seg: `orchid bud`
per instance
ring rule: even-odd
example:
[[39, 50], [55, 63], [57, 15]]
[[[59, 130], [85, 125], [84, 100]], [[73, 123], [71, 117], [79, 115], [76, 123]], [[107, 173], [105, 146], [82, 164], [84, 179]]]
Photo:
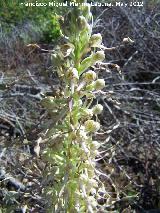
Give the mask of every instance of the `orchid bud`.
[[105, 83], [104, 79], [97, 79], [94, 83], [94, 87], [96, 90], [100, 90], [104, 88], [105, 87]]
[[88, 167], [88, 173], [89, 177], [90, 177], [94, 178], [95, 174], [95, 172], [93, 168], [91, 168], [91, 164], [89, 169]]
[[98, 115], [99, 113], [100, 115], [103, 110], [103, 106], [100, 104], [96, 104], [98, 105], [95, 105], [92, 109], [93, 114]]
[[100, 128], [100, 124], [99, 123], [94, 121], [95, 120], [87, 120], [84, 124], [85, 128], [87, 132], [97, 132]]
[[96, 149], [95, 150], [99, 149], [101, 145], [100, 144], [100, 143], [96, 141], [92, 141], [91, 144], [92, 149]]
[[95, 34], [91, 36], [89, 43], [90, 43], [90, 47], [99, 47], [100, 44], [101, 46], [102, 41], [102, 37], [100, 33], [96, 34]]
[[98, 51], [92, 55], [92, 62], [95, 63], [103, 61], [105, 58], [105, 56], [104, 51]]
[[83, 183], [87, 182], [88, 181], [88, 177], [84, 174], [81, 174], [79, 178], [79, 180]]
[[83, 78], [86, 83], [90, 83], [96, 79], [96, 77], [97, 77], [95, 72], [91, 70], [87, 71], [87, 72], [83, 74]]
[[80, 31], [85, 29], [88, 28], [88, 24], [85, 17], [83, 16], [79, 16], [77, 20], [78, 27]]
[[[80, 127], [83, 129], [77, 131], [77, 138], [80, 139], [79, 142], [83, 140], [86, 140], [87, 139], [87, 135], [85, 131], [84, 132], [84, 126], [82, 126]], [[83, 128], [82, 128], [82, 127], [83, 127]]]
[[88, 4], [82, 7], [82, 12], [84, 17], [85, 17], [89, 20], [90, 20], [92, 15], [90, 11], [90, 7], [91, 7], [89, 3]]
[[83, 113], [83, 116], [82, 117], [86, 118], [84, 119], [91, 118], [93, 117], [93, 113], [91, 109], [84, 109], [82, 113]]
[[76, 68], [71, 68], [73, 67], [69, 68], [69, 69], [66, 74], [67, 74], [68, 81], [69, 80], [78, 80], [79, 78], [78, 72]]

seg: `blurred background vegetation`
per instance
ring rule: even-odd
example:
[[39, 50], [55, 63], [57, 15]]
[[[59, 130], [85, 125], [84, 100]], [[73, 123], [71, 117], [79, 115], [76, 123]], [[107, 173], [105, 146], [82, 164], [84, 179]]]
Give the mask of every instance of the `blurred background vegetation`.
[[[5, 0], [0, 2], [0, 21], [1, 23], [0, 28], [1, 32], [6, 33], [4, 34], [10, 35], [14, 29], [20, 29], [19, 34], [19, 36], [25, 43], [34, 39], [33, 35], [38, 33], [39, 34], [39, 38], [36, 37], [36, 40], [40, 40], [45, 41], [47, 44], [60, 36], [60, 29], [56, 13], [61, 14], [63, 14], [66, 8], [64, 7], [34, 6], [26, 6], [21, 2], [25, 3], [24, 1], [16, 0]], [[29, 24], [32, 29], [32, 34], [28, 35], [22, 31]], [[48, 0], [43, 0], [43, 4], [48, 2]], [[62, 2], [62, 0], [57, 0], [56, 3], [58, 3]], [[35, 2], [33, 1], [25, 1], [28, 3]], [[42, 2], [42, 1], [36, 1], [37, 3]]]

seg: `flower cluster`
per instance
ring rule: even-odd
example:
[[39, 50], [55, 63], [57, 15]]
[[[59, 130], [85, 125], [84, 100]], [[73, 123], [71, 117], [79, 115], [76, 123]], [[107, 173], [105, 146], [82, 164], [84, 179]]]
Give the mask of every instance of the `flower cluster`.
[[[52, 210], [55, 212], [61, 211], [68, 212], [96, 212], [97, 204], [96, 198], [98, 190], [98, 179], [95, 172], [95, 157], [97, 156], [100, 143], [92, 140], [93, 134], [100, 130], [100, 124], [97, 116], [103, 111], [103, 107], [101, 104], [97, 104], [91, 107], [94, 96], [94, 92], [98, 92], [105, 87], [105, 83], [104, 79], [99, 79], [92, 66], [97, 63], [101, 63], [105, 58], [104, 52], [96, 49], [102, 44], [102, 38], [101, 34], [92, 34], [92, 24], [89, 23], [92, 19], [92, 16], [89, 5], [76, 7], [71, 11], [61, 20], [62, 32], [68, 42], [64, 45], [57, 47], [57, 53], [54, 53], [53, 58], [53, 64], [58, 74], [64, 85], [62, 95], [44, 100], [43, 104], [48, 110], [51, 113], [55, 112], [55, 105], [56, 107], [56, 114], [53, 114], [53, 123], [50, 128], [46, 133], [46, 136], [49, 144], [45, 156], [51, 164], [54, 169], [54, 178], [57, 182], [56, 186], [47, 192], [48, 198], [52, 193]], [[61, 146], [55, 145], [60, 143]]]

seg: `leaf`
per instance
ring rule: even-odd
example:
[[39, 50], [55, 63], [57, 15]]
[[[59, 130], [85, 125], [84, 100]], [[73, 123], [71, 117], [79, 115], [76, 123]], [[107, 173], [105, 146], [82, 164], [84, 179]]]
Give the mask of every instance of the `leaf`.
[[79, 72], [79, 74], [81, 74], [92, 65], [92, 57], [90, 56], [86, 58], [82, 61], [78, 70]]

